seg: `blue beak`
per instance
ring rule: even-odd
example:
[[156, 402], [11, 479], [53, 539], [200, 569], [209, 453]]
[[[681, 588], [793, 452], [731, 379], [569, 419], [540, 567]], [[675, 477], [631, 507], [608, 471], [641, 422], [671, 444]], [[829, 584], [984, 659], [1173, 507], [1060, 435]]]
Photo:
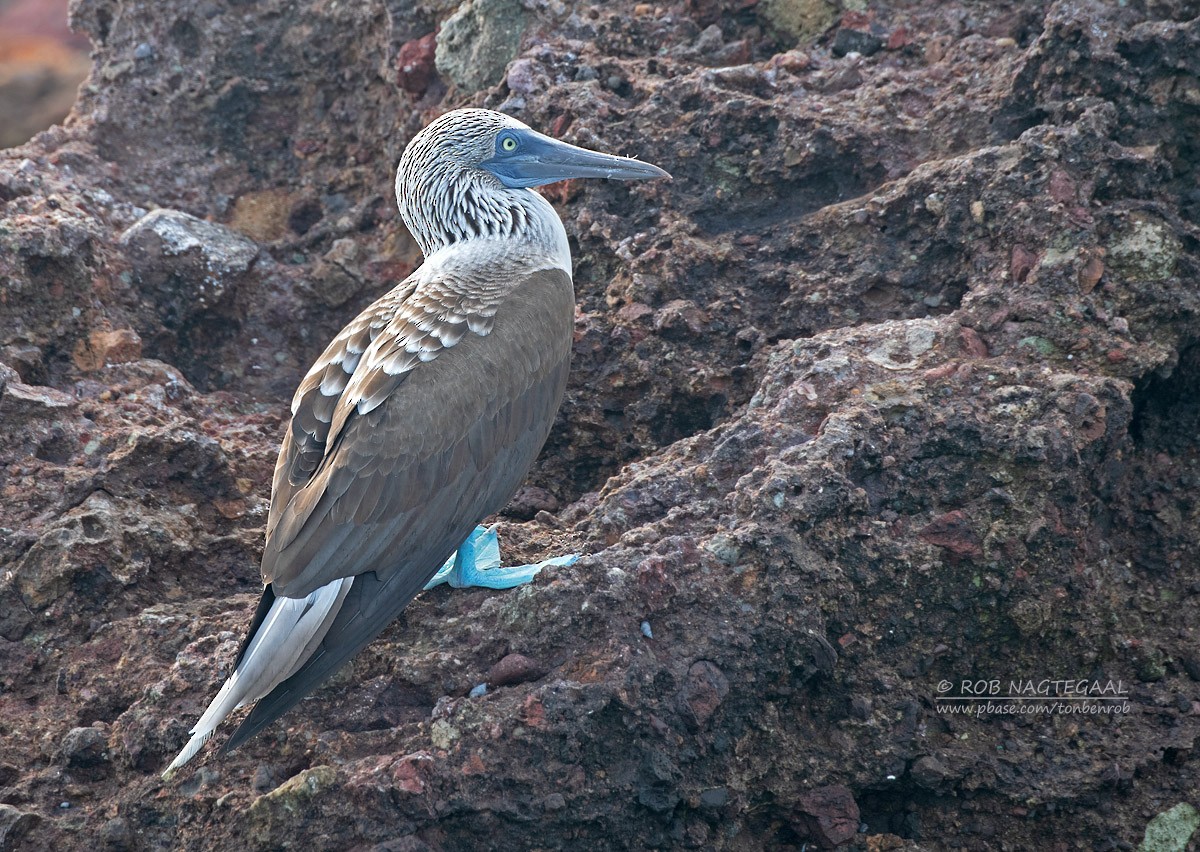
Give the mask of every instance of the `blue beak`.
[[490, 172], [509, 188], [528, 188], [540, 186], [571, 178], [604, 178], [622, 180], [636, 180], [671, 177], [666, 171], [653, 165], [629, 158], [599, 153], [565, 143], [528, 129], [506, 129], [497, 136], [495, 155], [481, 164], [482, 168]]

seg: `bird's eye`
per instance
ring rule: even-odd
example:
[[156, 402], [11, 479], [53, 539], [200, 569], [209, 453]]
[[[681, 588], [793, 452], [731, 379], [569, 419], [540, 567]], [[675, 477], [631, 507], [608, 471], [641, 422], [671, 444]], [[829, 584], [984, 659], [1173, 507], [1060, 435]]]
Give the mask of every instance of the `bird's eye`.
[[514, 151], [517, 147], [517, 140], [511, 136], [506, 136], [501, 139], [500, 146], [503, 151], [508, 152]]

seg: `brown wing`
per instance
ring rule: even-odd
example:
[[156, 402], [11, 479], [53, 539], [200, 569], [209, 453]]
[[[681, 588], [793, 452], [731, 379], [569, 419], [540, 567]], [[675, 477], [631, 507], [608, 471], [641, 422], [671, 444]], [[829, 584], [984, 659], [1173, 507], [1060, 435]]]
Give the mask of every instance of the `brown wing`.
[[411, 277], [366, 308], [333, 339], [305, 376], [293, 397], [291, 422], [285, 434], [273, 478], [271, 508], [267, 528], [268, 539], [272, 534], [282, 509], [289, 504], [297, 489], [310, 481], [324, 457], [330, 428], [337, 403], [358, 366], [362, 356], [416, 288], [417, 277]]
[[[324, 457], [313, 478], [294, 492], [264, 552], [263, 571], [276, 593], [297, 598], [340, 577], [357, 576], [326, 638], [303, 667], [260, 701], [226, 748], [233, 748], [291, 707], [370, 641], [392, 621], [480, 520], [503, 506], [522, 481], [547, 436], [562, 396], [568, 370], [574, 305], [569, 276], [554, 269], [531, 275], [503, 301], [488, 335], [467, 334], [433, 360], [415, 367], [366, 412], [356, 405], [339, 406]], [[379, 345], [378, 363], [385, 363], [384, 345]], [[381, 386], [363, 382], [363, 390]]]
[[329, 441], [338, 434], [351, 407], [356, 404], [364, 412], [378, 405], [416, 364], [429, 361], [444, 349], [455, 345], [468, 330], [477, 334], [489, 333], [498, 304], [488, 299], [461, 295], [461, 281], [441, 280], [430, 281], [417, 296], [418, 272], [368, 307], [336, 336], [307, 373], [292, 399], [293, 416], [283, 442], [273, 477], [271, 509], [266, 529], [269, 539], [299, 489], [308, 484], [325, 458]]
[[[382, 304], [382, 310], [371, 311], [372, 321], [355, 320], [361, 330], [347, 337], [347, 353], [339, 362], [350, 371], [340, 369], [336, 356], [323, 370], [320, 381], [312, 380], [306, 403], [293, 418], [293, 436], [299, 431], [304, 444], [287, 469], [287, 484], [292, 488], [274, 497], [268, 527], [267, 553], [286, 550], [306, 528], [310, 517], [323, 500], [343, 518], [346, 505], [334, 506], [357, 474], [334, 452], [350, 419], [371, 414], [389, 398], [418, 366], [430, 363], [455, 346], [469, 333], [485, 337], [492, 330], [500, 293], [489, 300], [462, 294], [464, 282], [443, 278], [425, 282], [419, 292], [409, 292], [399, 305]], [[362, 451], [368, 454], [364, 461], [368, 467], [388, 452], [374, 444], [376, 436], [366, 436]], [[281, 579], [263, 559], [263, 578], [278, 585]], [[370, 340], [364, 349], [353, 344], [370, 333]], [[308, 455], [322, 454], [315, 464], [309, 464]], [[301, 427], [295, 427], [300, 413], [305, 414]], [[351, 447], [345, 460], [351, 460], [356, 450]], [[309, 375], [317, 374], [320, 362]], [[432, 369], [425, 366], [422, 376]]]

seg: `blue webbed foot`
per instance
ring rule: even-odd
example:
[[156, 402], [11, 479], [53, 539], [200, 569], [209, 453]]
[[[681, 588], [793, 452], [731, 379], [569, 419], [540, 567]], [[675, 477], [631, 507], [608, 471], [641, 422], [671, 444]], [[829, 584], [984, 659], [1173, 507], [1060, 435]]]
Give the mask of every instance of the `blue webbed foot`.
[[534, 564], [501, 568], [498, 538], [494, 527], [478, 526], [425, 586], [426, 590], [447, 582], [452, 588], [481, 587], [495, 589], [507, 589], [528, 582], [544, 567], [570, 565], [578, 559], [578, 554], [553, 558]]

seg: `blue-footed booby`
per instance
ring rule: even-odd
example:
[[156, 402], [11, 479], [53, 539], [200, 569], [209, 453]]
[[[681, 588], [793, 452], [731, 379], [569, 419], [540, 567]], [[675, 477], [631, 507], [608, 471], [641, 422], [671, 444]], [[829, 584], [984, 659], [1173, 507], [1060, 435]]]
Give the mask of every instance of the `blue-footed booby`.
[[547, 437], [564, 393], [571, 354], [574, 308], [571, 259], [565, 228], [552, 206], [532, 188], [569, 178], [645, 179], [669, 176], [665, 171], [642, 161], [590, 151], [541, 135], [508, 115], [481, 109], [462, 109], [442, 115], [414, 137], [401, 157], [395, 187], [399, 211], [425, 257], [413, 274], [358, 315], [336, 336], [303, 379], [291, 403], [292, 418], [276, 465], [261, 568], [265, 588], [231, 674], [192, 730], [191, 739], [163, 774], [168, 777], [195, 755], [232, 710], [257, 701], [222, 751], [234, 749], [299, 702], [378, 635], [428, 583], [508, 587], [530, 579], [540, 566], [479, 570], [477, 552], [495, 546], [478, 522], [503, 507], [520, 485]]

